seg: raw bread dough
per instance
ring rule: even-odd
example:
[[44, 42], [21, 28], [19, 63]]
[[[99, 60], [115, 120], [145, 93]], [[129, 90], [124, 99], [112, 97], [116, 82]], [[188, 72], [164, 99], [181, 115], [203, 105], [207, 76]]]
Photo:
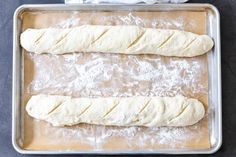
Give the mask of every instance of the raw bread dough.
[[141, 96], [125, 97], [87, 98], [72, 98], [68, 96], [46, 95], [36, 95], [31, 97], [26, 106], [26, 109], [29, 115], [37, 119], [44, 120], [55, 126], [73, 125], [81, 123], [85, 123], [101, 125], [124, 126], [144, 126], [149, 127], [172, 126], [186, 126], [195, 124], [204, 117], [205, 111], [203, 104], [196, 99], [189, 98], [179, 95], [172, 97], [145, 97]]
[[190, 32], [186, 32], [178, 30], [171, 30], [147, 28], [143, 28], [138, 26], [112, 26], [90, 25], [83, 25], [78, 27], [67, 29], [45, 28], [47, 29], [28, 29], [22, 33], [20, 38], [21, 44], [23, 48], [30, 52], [41, 53], [62, 54], [66, 53], [81, 52], [94, 52], [111, 53], [134, 54], [156, 54], [166, 56], [191, 57], [201, 55], [209, 51], [213, 46], [213, 41], [209, 36], [205, 35], [198, 35]]

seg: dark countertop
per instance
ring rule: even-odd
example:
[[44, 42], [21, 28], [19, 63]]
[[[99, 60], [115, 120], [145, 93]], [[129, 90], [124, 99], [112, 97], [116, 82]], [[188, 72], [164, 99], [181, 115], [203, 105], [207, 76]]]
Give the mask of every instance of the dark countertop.
[[[236, 0], [190, 0], [190, 2], [197, 3], [210, 3], [214, 5], [219, 9], [221, 16], [221, 22], [222, 60], [222, 77], [223, 119], [223, 144], [219, 151], [213, 155], [223, 157], [236, 156], [236, 28]], [[0, 3], [0, 157], [26, 156], [27, 155], [22, 155], [16, 152], [13, 147], [11, 141], [11, 112], [12, 106], [11, 102], [12, 80], [12, 41], [13, 19], [12, 19], [14, 11], [17, 7], [23, 4], [30, 4], [49, 3], [49, 1], [45, 0], [2, 0]], [[59, 3], [63, 3], [63, 0], [51, 0], [50, 3]], [[41, 156], [40, 154], [35, 156]]]

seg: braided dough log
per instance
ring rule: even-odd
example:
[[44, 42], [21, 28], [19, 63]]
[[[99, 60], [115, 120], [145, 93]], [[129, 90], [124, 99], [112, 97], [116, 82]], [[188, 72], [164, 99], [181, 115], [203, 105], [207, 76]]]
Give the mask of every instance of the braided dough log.
[[74, 125], [81, 123], [85, 123], [102, 125], [123, 126], [145, 126], [149, 127], [172, 126], [186, 126], [195, 124], [204, 117], [205, 111], [203, 104], [196, 99], [188, 98], [180, 95], [173, 97], [144, 97], [140, 96], [130, 97], [124, 97], [116, 98], [118, 97], [96, 98], [72, 98], [68, 96], [46, 95], [36, 95], [31, 97], [26, 106], [26, 109], [29, 115], [37, 119], [44, 120], [50, 123], [54, 126]]
[[151, 28], [144, 28], [136, 26], [112, 26], [90, 25], [83, 25], [78, 27], [67, 29], [58, 29], [54, 28], [40, 29], [28, 29], [22, 33], [20, 38], [22, 47], [30, 52], [41, 53], [62, 54], [66, 53], [79, 52], [95, 52], [112, 53], [135, 54], [156, 54], [166, 56], [191, 57], [201, 55], [209, 51], [213, 46], [213, 41], [209, 36], [205, 35], [198, 35], [193, 33], [176, 30], [155, 29]]

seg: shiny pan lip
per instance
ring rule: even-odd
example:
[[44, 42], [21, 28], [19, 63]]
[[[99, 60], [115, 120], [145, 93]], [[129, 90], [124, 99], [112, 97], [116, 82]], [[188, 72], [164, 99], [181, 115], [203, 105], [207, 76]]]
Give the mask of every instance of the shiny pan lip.
[[[220, 24], [220, 17], [219, 12], [216, 7], [210, 4], [193, 4], [190, 3], [186, 4], [163, 4], [151, 5], [143, 4], [129, 5], [107, 4], [72, 4], [61, 4], [39, 5], [22, 5], [15, 10], [13, 28], [13, 69], [12, 92], [12, 144], [16, 151], [23, 154], [212, 154], [220, 149], [222, 142], [222, 116], [221, 71]], [[29, 10], [34, 11], [53, 11], [89, 10], [97, 11], [106, 10], [130, 10], [159, 11], [182, 10], [206, 10], [208, 23], [207, 28], [208, 35], [212, 37], [215, 43], [213, 50], [208, 54], [209, 86], [209, 104], [214, 105], [212, 109], [213, 113], [209, 115], [210, 119], [209, 122], [211, 147], [208, 149], [170, 149], [148, 150], [118, 150], [105, 151], [103, 150], [62, 150], [58, 151], [38, 150], [27, 150], [22, 148], [22, 137], [24, 129], [24, 125], [22, 115], [22, 110], [21, 106], [22, 102], [21, 95], [22, 95], [24, 70], [22, 65], [24, 64], [20, 46], [19, 37], [21, 30], [21, 21], [20, 17], [22, 13]]]

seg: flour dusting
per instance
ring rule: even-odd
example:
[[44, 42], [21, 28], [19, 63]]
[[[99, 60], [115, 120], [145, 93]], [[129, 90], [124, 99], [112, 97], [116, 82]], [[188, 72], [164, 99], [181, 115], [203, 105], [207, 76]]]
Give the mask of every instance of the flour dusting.
[[[62, 55], [54, 55], [44, 54], [40, 55], [32, 53], [25, 53], [25, 56], [33, 62], [35, 72], [31, 82], [27, 88], [27, 93], [34, 94], [42, 93], [49, 94], [57, 94], [70, 95], [74, 97], [104, 97], [108, 96], [121, 97], [136, 96], [140, 95], [145, 96], [174, 96], [178, 94], [182, 94], [190, 97], [194, 97], [200, 93], [207, 94], [207, 81], [204, 76], [207, 76], [207, 63], [202, 60], [202, 56], [190, 58], [164, 57], [153, 55], [121, 55], [115, 54], [87, 53], [78, 53]], [[60, 141], [66, 143], [78, 141], [92, 146], [94, 150], [101, 150], [110, 138], [117, 138], [114, 140], [125, 145], [128, 149], [136, 147], [140, 149], [156, 149], [156, 145], [160, 148], [185, 148], [186, 142], [197, 137], [201, 137], [204, 132], [204, 126], [206, 119], [193, 126], [187, 127], [168, 127], [154, 128], [132, 127], [116, 127], [85, 125], [80, 125], [72, 127], [51, 127], [49, 123], [47, 129], [39, 133], [43, 135], [48, 135], [51, 140], [52, 144], [56, 144]], [[144, 19], [131, 13], [125, 15], [115, 16], [102, 16], [98, 18], [103, 23], [109, 25], [135, 25], [147, 27], [148, 19]], [[151, 22], [151, 27], [156, 28], [173, 28], [183, 30], [186, 23], [186, 17], [180, 17], [171, 20], [164, 14], [159, 18], [154, 18]], [[69, 28], [84, 24], [90, 24], [96, 16], [96, 12], [88, 17], [86, 21], [82, 20], [76, 16], [80, 12], [74, 12], [68, 20], [63, 20], [52, 27], [63, 28]], [[197, 24], [193, 21], [187, 24], [197, 28]]]

